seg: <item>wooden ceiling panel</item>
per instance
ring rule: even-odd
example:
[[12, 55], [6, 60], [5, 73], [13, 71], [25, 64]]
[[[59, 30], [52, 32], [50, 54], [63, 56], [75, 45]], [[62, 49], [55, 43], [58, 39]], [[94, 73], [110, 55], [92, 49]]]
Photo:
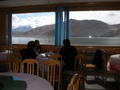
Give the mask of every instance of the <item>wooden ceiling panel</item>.
[[120, 0], [0, 0], [0, 7], [13, 7], [22, 6], [35, 5], [42, 5], [51, 4], [55, 4], [68, 3], [74, 3], [87, 2], [109, 2], [114, 1], [112, 2], [119, 1], [120, 1]]

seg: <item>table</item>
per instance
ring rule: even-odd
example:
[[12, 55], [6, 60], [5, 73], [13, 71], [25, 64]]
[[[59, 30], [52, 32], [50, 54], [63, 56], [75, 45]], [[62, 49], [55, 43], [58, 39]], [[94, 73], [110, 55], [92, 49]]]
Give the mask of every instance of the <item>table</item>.
[[47, 53], [43, 53], [39, 54], [36, 58], [36, 61], [37, 59], [40, 63], [41, 62], [45, 60], [48, 60], [48, 58], [46, 54]]
[[7, 72], [3, 72], [5, 73], [0, 73], [0, 75], [8, 75], [20, 78], [21, 79], [26, 81], [27, 85], [27, 89], [25, 90], [54, 90], [54, 89], [50, 83], [46, 80], [38, 76], [34, 75], [27, 74], [23, 73], [19, 73]]

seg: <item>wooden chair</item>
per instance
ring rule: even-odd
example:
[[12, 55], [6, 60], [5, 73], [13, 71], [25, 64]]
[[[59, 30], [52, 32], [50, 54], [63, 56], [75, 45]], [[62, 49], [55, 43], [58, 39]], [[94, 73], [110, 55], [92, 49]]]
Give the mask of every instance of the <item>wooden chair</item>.
[[76, 72], [75, 75], [74, 73], [67, 87], [67, 90], [81, 90], [78, 88], [80, 88], [79, 84], [80, 86], [79, 76]]
[[85, 67], [86, 69], [85, 64], [86, 66], [85, 55], [83, 54], [76, 56], [74, 66], [74, 71], [76, 72], [80, 72], [78, 73], [84, 74], [85, 72]]
[[[85, 76], [87, 76], [88, 72], [90, 71], [94, 71], [95, 73], [96, 67], [97, 66], [91, 63], [87, 63], [87, 55], [83, 54], [80, 55], [76, 56], [75, 60], [74, 69], [75, 72], [78, 72]], [[95, 76], [96, 78], [96, 73]]]
[[18, 59], [14, 60], [11, 60], [11, 71], [14, 72], [21, 72], [21, 65], [22, 61], [20, 60], [16, 60]]
[[11, 70], [11, 62], [8, 60], [2, 60], [4, 61], [0, 61], [0, 71], [3, 72], [10, 72]]
[[41, 63], [41, 73], [42, 77], [49, 81], [53, 86], [56, 90], [60, 90], [61, 88], [61, 65], [59, 60], [55, 60], [51, 59], [52, 60], [46, 60]]
[[50, 56], [47, 57], [55, 60], [59, 60], [61, 64], [62, 67], [64, 65], [64, 61], [62, 60], [62, 56], [59, 54], [54, 54]]
[[10, 63], [10, 70], [13, 72], [21, 72], [21, 65], [22, 59], [20, 54], [18, 53], [11, 52], [13, 53], [9, 54], [8, 58], [10, 59], [8, 59]]
[[9, 59], [10, 53], [8, 52], [3, 51], [8, 49], [1, 48], [1, 50], [4, 50], [1, 52], [4, 52], [0, 54], [0, 62], [1, 70], [0, 68], [1, 72], [3, 70], [4, 71], [5, 69], [6, 72], [11, 71], [11, 64], [10, 57]]
[[85, 66], [86, 72], [86, 76], [89, 71], [93, 71], [93, 72], [95, 76], [96, 79], [96, 69], [97, 69], [96, 65], [92, 64], [86, 64]]
[[37, 60], [35, 59], [24, 59], [22, 62], [22, 72], [36, 75], [39, 75], [39, 64]]

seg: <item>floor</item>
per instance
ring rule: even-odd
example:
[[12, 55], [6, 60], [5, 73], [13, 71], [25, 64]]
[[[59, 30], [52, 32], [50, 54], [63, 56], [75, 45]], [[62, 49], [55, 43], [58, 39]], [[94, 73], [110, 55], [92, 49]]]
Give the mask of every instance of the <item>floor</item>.
[[[80, 83], [80, 90], [120, 90], [120, 80], [119, 83], [113, 78], [113, 75], [112, 77], [108, 77], [106, 81], [102, 80], [101, 76], [100, 78], [99, 76], [96, 80], [95, 78], [94, 74], [95, 75], [94, 73], [90, 74], [92, 73], [88, 74], [87, 75], [86, 81], [81, 85]], [[65, 82], [63, 86], [62, 90], [68, 90], [65, 88], [64, 87], [68, 85], [69, 79], [67, 83]], [[69, 75], [66, 75], [68, 76], [64, 75], [65, 76], [67, 77], [64, 79], [67, 79]]]
[[[118, 85], [118, 83], [111, 77], [107, 78], [107, 79], [104, 83], [103, 81], [100, 77], [97, 79], [94, 78], [94, 76], [87, 76], [87, 79], [84, 86], [86, 87], [81, 89], [82, 90], [120, 90], [120, 85]], [[118, 87], [119, 87], [119, 88], [118, 89]]]

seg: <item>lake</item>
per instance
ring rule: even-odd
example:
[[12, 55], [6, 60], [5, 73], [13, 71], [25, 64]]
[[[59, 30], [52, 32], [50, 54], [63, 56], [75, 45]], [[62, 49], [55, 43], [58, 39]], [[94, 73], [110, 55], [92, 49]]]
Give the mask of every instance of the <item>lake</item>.
[[[71, 43], [74, 45], [84, 45], [89, 46], [87, 45], [92, 46], [103, 46], [101, 45], [108, 46], [106, 45], [113, 46], [119, 46], [120, 44], [120, 38], [114, 37], [116, 38], [111, 37], [111, 38], [106, 37], [108, 38], [104, 37], [103, 39], [103, 37], [101, 38], [97, 37], [99, 38], [95, 38], [91, 37], [93, 38], [81, 37], [74, 37], [70, 38]], [[41, 45], [42, 44], [54, 45], [54, 40], [55, 42], [54, 38], [38, 38], [24, 37], [13, 37], [12, 39], [12, 43], [15, 44], [27, 44], [29, 41], [34, 40], [39, 40]]]

